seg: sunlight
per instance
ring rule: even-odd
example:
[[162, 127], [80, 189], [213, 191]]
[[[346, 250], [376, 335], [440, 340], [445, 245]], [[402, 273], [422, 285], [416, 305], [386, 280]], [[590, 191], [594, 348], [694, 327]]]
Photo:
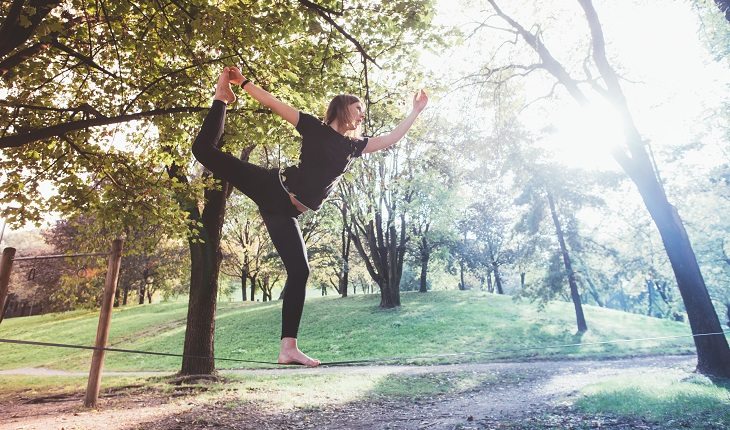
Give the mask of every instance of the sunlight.
[[552, 153], [557, 161], [571, 167], [578, 167], [590, 170], [614, 170], [618, 167], [611, 155], [612, 150], [622, 145], [623, 139], [623, 128], [619, 113], [612, 105], [603, 100], [593, 100], [586, 106], [578, 106], [573, 104], [561, 110], [555, 111], [552, 120], [553, 130], [542, 139], [545, 149]]

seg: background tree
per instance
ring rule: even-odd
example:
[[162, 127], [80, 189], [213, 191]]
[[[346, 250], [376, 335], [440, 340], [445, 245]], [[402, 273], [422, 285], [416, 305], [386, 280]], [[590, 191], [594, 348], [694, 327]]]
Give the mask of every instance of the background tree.
[[358, 177], [350, 185], [355, 191], [350, 194], [360, 196], [358, 205], [352, 209], [352, 237], [354, 245], [364, 262], [371, 277], [380, 289], [381, 295], [380, 308], [391, 308], [400, 306], [400, 283], [406, 249], [407, 235], [407, 218], [404, 201], [409, 198], [400, 193], [408, 193], [399, 182], [400, 171], [401, 167], [397, 155], [399, 149], [392, 149], [393, 155], [380, 153], [376, 154], [357, 167]]
[[[539, 61], [526, 67], [515, 65], [506, 66], [506, 70], [544, 70], [554, 77], [573, 99], [583, 105], [588, 105], [591, 99], [580, 83], [585, 82], [596, 93], [614, 106], [617, 111], [623, 127], [624, 135], [623, 147], [612, 152], [614, 158], [636, 185], [653, 220], [662, 238], [687, 310], [690, 323], [694, 334], [715, 333], [721, 331], [719, 322], [708, 293], [693, 250], [682, 221], [675, 207], [669, 203], [643, 138], [632, 115], [617, 74], [607, 57], [604, 33], [595, 8], [590, 0], [578, 0], [590, 31], [590, 57], [585, 59], [584, 71], [589, 72], [585, 80], [574, 79], [569, 69], [556, 59], [542, 39], [541, 31], [532, 32], [501, 9], [494, 0], [487, 0], [495, 13], [511, 27], [511, 32], [522, 40], [537, 54]], [[698, 371], [727, 377], [730, 374], [730, 349], [724, 336], [699, 336], [694, 338], [698, 353]], [[591, 73], [598, 73], [598, 79], [594, 78]]]
[[[456, 232], [451, 221], [455, 218], [460, 201], [458, 196], [454, 193], [458, 179], [447, 149], [451, 143], [437, 137], [433, 142], [411, 149], [414, 153], [408, 165], [407, 180], [412, 194], [408, 207], [410, 222], [410, 253], [416, 265], [420, 269], [418, 291], [427, 293], [429, 264], [435, 253], [444, 248], [455, 239]], [[439, 135], [441, 130], [429, 128], [429, 133]]]

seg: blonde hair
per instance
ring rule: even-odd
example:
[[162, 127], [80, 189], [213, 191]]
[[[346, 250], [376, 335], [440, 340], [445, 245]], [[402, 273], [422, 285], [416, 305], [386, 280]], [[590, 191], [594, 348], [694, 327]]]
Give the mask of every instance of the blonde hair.
[[[361, 101], [358, 97], [350, 94], [341, 94], [334, 97], [329, 104], [325, 116], [324, 123], [330, 125], [336, 121], [341, 126], [352, 124], [355, 119], [350, 117], [348, 109], [350, 105]], [[360, 127], [356, 128], [358, 129], [346, 131], [346, 135], [350, 137], [360, 137], [361, 133]]]

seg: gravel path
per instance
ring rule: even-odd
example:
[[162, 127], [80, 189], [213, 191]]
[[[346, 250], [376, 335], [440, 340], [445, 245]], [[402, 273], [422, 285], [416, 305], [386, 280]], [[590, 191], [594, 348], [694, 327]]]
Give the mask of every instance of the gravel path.
[[[696, 364], [695, 356], [663, 356], [602, 360], [507, 362], [478, 363], [430, 366], [365, 366], [305, 368], [295, 367], [273, 369], [224, 371], [223, 374], [247, 375], [310, 374], [314, 375], [345, 374], [355, 378], [359, 375], [423, 375], [471, 372], [475, 377], [489, 375], [492, 381], [463, 392], [411, 399], [369, 399], [341, 404], [335, 403], [311, 410], [301, 409], [278, 410], [270, 405], [241, 402], [247, 396], [243, 392], [236, 398], [197, 400], [190, 397], [144, 392], [133, 395], [104, 394], [99, 410], [89, 411], [81, 407], [82, 400], [78, 395], [40, 403], [25, 399], [2, 409], [0, 413], [0, 430], [39, 429], [177, 429], [290, 429], [295, 428], [368, 430], [381, 429], [488, 429], [501, 420], [526, 418], [570, 404], [576, 393], [587, 384], [626, 372], [678, 368], [691, 372]], [[1, 375], [87, 375], [82, 373], [52, 371], [41, 369], [17, 369], [12, 371], [1, 371]], [[134, 376], [165, 375], [158, 372], [131, 373], [109, 372], [104, 375]]]

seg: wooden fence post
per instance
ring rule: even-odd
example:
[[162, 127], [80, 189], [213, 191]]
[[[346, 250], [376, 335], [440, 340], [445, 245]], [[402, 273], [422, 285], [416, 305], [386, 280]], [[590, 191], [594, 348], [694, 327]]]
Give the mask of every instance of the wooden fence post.
[[[97, 332], [95, 347], [100, 348], [104, 348], [107, 346], [113, 301], [117, 284], [120, 266], [123, 243], [123, 239], [115, 239], [112, 243], [111, 252], [109, 256], [108, 267], [105, 283]], [[84, 403], [85, 407], [92, 408], [96, 407], [100, 390], [100, 385], [105, 353], [103, 349], [95, 349], [93, 353], [85, 399]]]
[[16, 249], [11, 247], [6, 247], [3, 251], [0, 260], [0, 323], [2, 322], [6, 306], [6, 301], [8, 293], [11, 271]]

